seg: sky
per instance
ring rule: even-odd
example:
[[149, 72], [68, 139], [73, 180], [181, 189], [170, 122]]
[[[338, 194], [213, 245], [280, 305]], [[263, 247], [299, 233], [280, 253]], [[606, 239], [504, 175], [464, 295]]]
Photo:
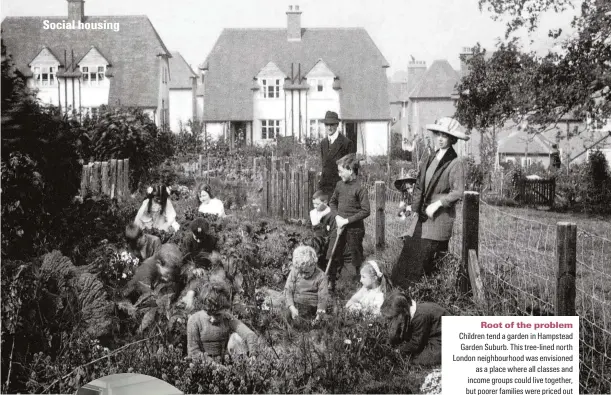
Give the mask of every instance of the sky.
[[[285, 28], [287, 6], [296, 4], [300, 6], [302, 27], [364, 27], [389, 63], [388, 76], [399, 70], [405, 70], [412, 56], [417, 60], [425, 60], [429, 66], [436, 59], [447, 59], [456, 70], [460, 67], [459, 55], [463, 47], [472, 46], [479, 42], [484, 48], [493, 49], [499, 38], [504, 36], [505, 26], [502, 21], [492, 21], [490, 13], [478, 11], [478, 0], [252, 0], [86, 0], [85, 5], [85, 15], [147, 15], [170, 51], [179, 51], [195, 70], [204, 61], [220, 34], [223, 28]], [[67, 16], [67, 0], [1, 0], [0, 16], [3, 20], [6, 16]], [[532, 46], [526, 45], [525, 49], [532, 49], [545, 54], [553, 42], [547, 36], [547, 30], [552, 27], [568, 27], [574, 11], [559, 14], [548, 13], [543, 20], [540, 30], [530, 37], [522, 34], [524, 42], [534, 41]]]

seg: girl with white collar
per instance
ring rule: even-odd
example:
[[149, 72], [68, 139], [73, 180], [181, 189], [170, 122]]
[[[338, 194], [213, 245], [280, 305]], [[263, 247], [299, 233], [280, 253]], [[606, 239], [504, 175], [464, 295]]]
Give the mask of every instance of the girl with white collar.
[[370, 313], [374, 315], [379, 315], [386, 294], [390, 286], [385, 276], [379, 268], [377, 262], [370, 260], [363, 265], [360, 271], [360, 281], [363, 286], [354, 294], [346, 304], [346, 308], [351, 311], [362, 311]]
[[383, 304], [381, 310], [382, 315], [390, 323], [389, 334], [389, 342], [393, 345], [398, 347], [397, 351], [410, 355], [412, 359], [412, 363], [416, 365], [429, 366], [441, 364], [441, 328], [442, 316], [451, 315], [446, 309], [436, 303], [428, 302], [417, 303], [405, 293], [397, 291], [390, 294]]

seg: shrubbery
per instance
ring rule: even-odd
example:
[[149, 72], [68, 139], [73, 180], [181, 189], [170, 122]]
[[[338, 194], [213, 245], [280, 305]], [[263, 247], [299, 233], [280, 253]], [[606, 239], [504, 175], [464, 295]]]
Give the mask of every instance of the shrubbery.
[[153, 121], [141, 109], [131, 108], [106, 108], [99, 116], [92, 118], [85, 118], [82, 129], [90, 138], [88, 157], [96, 161], [129, 158], [130, 162], [130, 182], [132, 189], [136, 189], [138, 185], [150, 179], [150, 171], [168, 158], [172, 156], [174, 151], [172, 132], [159, 130]]

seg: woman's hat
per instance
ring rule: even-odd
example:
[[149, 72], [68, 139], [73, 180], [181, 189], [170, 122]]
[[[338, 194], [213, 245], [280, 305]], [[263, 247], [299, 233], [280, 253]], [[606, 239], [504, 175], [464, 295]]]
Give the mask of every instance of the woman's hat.
[[323, 121], [324, 124], [339, 124], [340, 120], [337, 113], [332, 111], [327, 111], [325, 117]]
[[469, 140], [469, 136], [464, 133], [460, 130], [462, 127], [456, 119], [449, 117], [444, 117], [439, 119], [433, 124], [427, 124], [425, 129], [435, 132], [441, 132], [455, 137], [459, 139], [465, 140]]
[[399, 190], [403, 190], [403, 186], [406, 184], [411, 183], [415, 183], [417, 179], [417, 171], [414, 169], [410, 169], [405, 176], [396, 180], [395, 180], [394, 184], [395, 188]]

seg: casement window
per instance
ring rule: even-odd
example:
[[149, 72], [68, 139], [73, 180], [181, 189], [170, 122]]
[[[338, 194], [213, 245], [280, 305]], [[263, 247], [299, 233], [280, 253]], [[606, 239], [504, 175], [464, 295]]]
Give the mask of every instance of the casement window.
[[262, 92], [264, 98], [280, 98], [280, 85], [281, 79], [263, 79], [262, 82], [263, 87]]
[[261, 139], [264, 140], [275, 139], [279, 136], [280, 132], [280, 120], [261, 120]]
[[56, 74], [57, 68], [52, 66], [46, 67], [34, 67], [34, 76], [35, 82], [37, 86], [52, 86], [56, 84]]
[[316, 81], [316, 91], [319, 92], [323, 92], [324, 90], [324, 85], [323, 80], [319, 79], [317, 80]]
[[521, 166], [524, 167], [528, 167], [532, 165], [533, 163], [533, 159], [531, 158], [526, 158], [522, 157], [521, 160]]
[[319, 139], [325, 136], [325, 126], [323, 121], [325, 121], [322, 119], [311, 119], [310, 122], [310, 131], [309, 129], [310, 134], [310, 138], [314, 138]]
[[98, 86], [103, 84], [105, 80], [105, 66], [81, 66], [82, 79], [84, 85], [94, 86]]

